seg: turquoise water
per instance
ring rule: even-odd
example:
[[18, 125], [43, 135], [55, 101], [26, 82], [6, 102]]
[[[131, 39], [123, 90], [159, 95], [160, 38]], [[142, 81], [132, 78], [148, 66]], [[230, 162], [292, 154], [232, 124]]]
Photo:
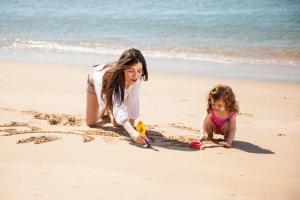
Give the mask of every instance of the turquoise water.
[[0, 0], [0, 52], [16, 50], [30, 50], [46, 52], [50, 51], [77, 52], [96, 54], [118, 54], [128, 47], [140, 48], [147, 56], [154, 57], [181, 58], [194, 60], [236, 63], [271, 64], [300, 65], [300, 0], [253, 0], [249, 1], [227, 0], [212, 1], [208, 0], [171, 0], [167, 1], [145, 0], [107, 1], [91, 0], [58, 1], [52, 0]]

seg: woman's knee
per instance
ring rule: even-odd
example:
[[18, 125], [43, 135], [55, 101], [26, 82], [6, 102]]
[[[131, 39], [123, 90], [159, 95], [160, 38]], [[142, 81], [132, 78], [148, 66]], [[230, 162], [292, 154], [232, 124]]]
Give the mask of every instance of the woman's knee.
[[90, 127], [94, 127], [96, 125], [96, 121], [94, 120], [86, 119], [86, 125]]

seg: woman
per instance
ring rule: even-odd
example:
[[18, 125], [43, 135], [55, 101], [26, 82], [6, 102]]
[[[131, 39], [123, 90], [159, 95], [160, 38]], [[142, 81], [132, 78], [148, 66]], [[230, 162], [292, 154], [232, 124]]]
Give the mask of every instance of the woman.
[[131, 48], [124, 51], [123, 53], [117, 62], [107, 64], [103, 66], [97, 65], [94, 68], [88, 75], [87, 88], [87, 99], [86, 122], [88, 126], [92, 126], [96, 124], [97, 121], [103, 118], [104, 114], [108, 111], [111, 120], [114, 126], [122, 125], [135, 142], [141, 144], [146, 144], [146, 139], [141, 136], [134, 128], [134, 121], [139, 117], [139, 92], [142, 79], [147, 82], [148, 78], [148, 74], [146, 62], [142, 54], [139, 50]]

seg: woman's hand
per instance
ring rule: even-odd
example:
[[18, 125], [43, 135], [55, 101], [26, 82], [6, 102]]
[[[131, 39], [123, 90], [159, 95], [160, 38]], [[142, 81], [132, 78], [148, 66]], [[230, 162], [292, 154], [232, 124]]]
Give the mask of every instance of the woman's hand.
[[146, 142], [150, 140], [146, 137], [146, 138], [140, 135], [140, 133], [135, 130], [131, 124], [129, 120], [127, 120], [123, 125], [123, 126], [125, 129], [129, 134], [134, 141], [135, 143], [143, 145], [147, 144], [148, 143]]
[[144, 145], [147, 144], [146, 141], [147, 139], [149, 142], [148, 138], [144, 138], [143, 136], [139, 135], [133, 138], [133, 139], [136, 143]]

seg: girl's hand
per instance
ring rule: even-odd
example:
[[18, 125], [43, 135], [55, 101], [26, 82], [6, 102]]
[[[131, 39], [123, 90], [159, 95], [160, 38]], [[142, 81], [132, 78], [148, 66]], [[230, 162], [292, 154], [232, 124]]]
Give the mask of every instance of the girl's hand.
[[226, 148], [231, 148], [231, 144], [225, 141], [221, 141], [223, 142], [219, 142], [219, 144]]
[[148, 144], [146, 143], [147, 137], [146, 140], [143, 136], [139, 135], [133, 138], [133, 139], [136, 143], [144, 145]]
[[206, 134], [205, 133], [201, 133], [200, 136], [200, 142], [202, 142], [202, 141], [207, 139]]

